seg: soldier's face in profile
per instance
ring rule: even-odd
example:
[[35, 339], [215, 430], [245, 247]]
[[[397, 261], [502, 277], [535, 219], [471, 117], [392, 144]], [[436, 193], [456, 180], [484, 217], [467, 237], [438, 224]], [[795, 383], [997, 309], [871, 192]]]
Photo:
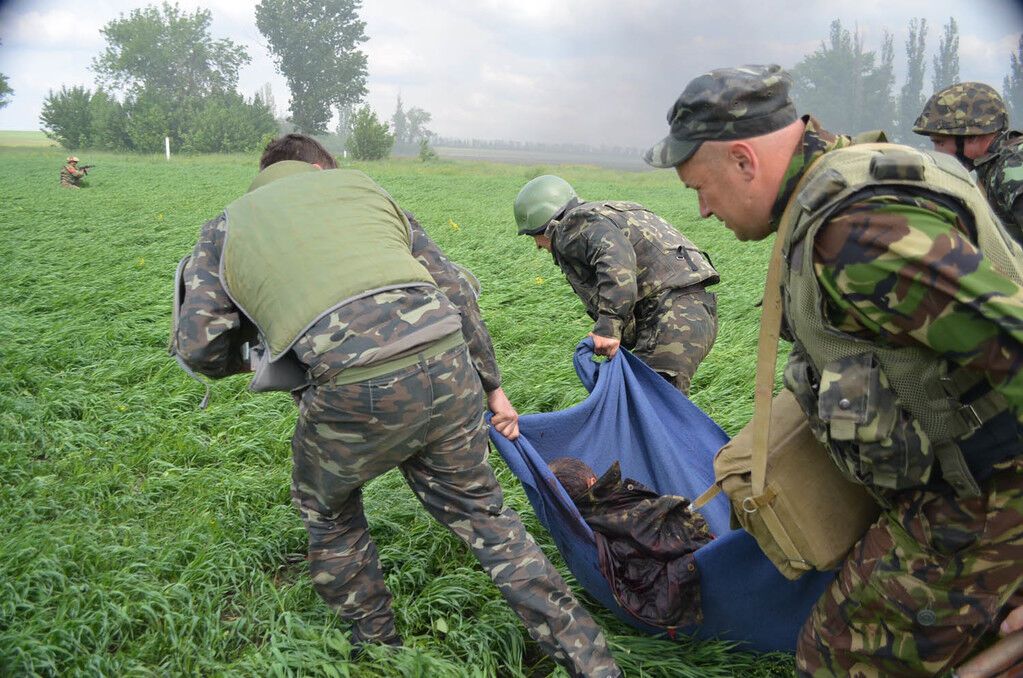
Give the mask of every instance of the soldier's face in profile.
[[930, 137], [934, 150], [940, 152], [952, 155], [956, 153], [955, 137], [947, 135], [934, 135]]
[[729, 154], [726, 146], [704, 143], [690, 159], [675, 168], [680, 179], [687, 187], [697, 191], [700, 213], [703, 218], [714, 216], [719, 220], [741, 240], [761, 240], [770, 233], [769, 218], [770, 204], [764, 210], [760, 205], [750, 176]]

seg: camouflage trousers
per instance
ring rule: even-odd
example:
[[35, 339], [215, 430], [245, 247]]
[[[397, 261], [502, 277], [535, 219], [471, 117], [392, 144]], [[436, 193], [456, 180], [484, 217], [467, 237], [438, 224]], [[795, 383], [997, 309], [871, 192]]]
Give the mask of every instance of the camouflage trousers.
[[835, 582], [820, 597], [799, 636], [796, 658], [798, 673], [804, 676], [930, 676], [945, 673], [967, 659], [983, 636], [994, 631], [1018, 600], [1023, 574], [1023, 459], [1018, 458], [996, 465], [993, 474], [982, 484], [982, 497], [966, 499], [927, 491], [904, 491], [893, 506], [880, 517], [851, 552]]
[[716, 295], [701, 288], [696, 290], [688, 289], [669, 289], [654, 298], [641, 300], [636, 306], [636, 339], [634, 347], [627, 347], [637, 357], [671, 383], [683, 393], [688, 395], [692, 378], [701, 362], [710, 351], [716, 338], [718, 326], [716, 304]]
[[354, 639], [375, 642], [400, 642], [392, 609], [392, 596], [386, 587], [376, 548], [368, 532], [360, 486], [396, 466], [426, 510], [467, 544], [540, 647], [575, 676], [620, 676], [599, 626], [569, 592], [567, 584], [528, 534], [516, 513], [504, 507], [501, 489], [486, 459], [488, 447], [481, 385], [464, 343], [431, 359], [420, 355], [417, 363], [384, 376], [352, 384], [308, 388], [301, 396], [299, 419], [292, 443], [294, 466], [291, 494], [308, 530], [310, 572], [313, 585], [330, 607], [352, 624]]
[[66, 188], [72, 188], [77, 189], [81, 188], [80, 183], [75, 183], [69, 180], [62, 178], [60, 183], [61, 187]]

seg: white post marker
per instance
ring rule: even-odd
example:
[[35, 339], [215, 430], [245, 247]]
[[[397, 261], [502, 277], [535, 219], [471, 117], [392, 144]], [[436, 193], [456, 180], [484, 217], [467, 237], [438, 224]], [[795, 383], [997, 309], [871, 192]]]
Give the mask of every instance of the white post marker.
[[165, 148], [166, 158], [169, 162], [170, 158], [170, 146], [169, 137], [165, 135]]

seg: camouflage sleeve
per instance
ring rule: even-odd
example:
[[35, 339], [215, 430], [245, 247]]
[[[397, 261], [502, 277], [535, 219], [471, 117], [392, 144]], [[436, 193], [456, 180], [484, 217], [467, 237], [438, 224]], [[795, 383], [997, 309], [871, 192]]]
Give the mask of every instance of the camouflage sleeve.
[[185, 291], [180, 311], [180, 321], [177, 333], [177, 345], [180, 356], [194, 370], [215, 378], [231, 375], [245, 370], [239, 349], [242, 343], [250, 338], [252, 327], [233, 303], [220, 283], [219, 268], [225, 232], [224, 215], [203, 224], [199, 239], [183, 272]]
[[632, 317], [638, 293], [636, 256], [632, 245], [616, 226], [606, 218], [591, 212], [585, 222], [574, 228], [564, 230], [557, 245], [559, 256], [577, 267], [582, 266], [593, 272], [595, 279], [597, 318], [592, 332], [599, 336], [621, 339], [622, 329]]
[[494, 352], [492, 341], [484, 322], [477, 302], [479, 281], [470, 272], [451, 261], [429, 237], [411, 213], [405, 212], [412, 227], [412, 254], [427, 269], [440, 289], [459, 310], [462, 322], [462, 330], [475, 368], [481, 380], [485, 392], [489, 393], [501, 386], [501, 377]]
[[922, 344], [954, 363], [983, 372], [991, 385], [1003, 393], [1023, 419], [1023, 290], [996, 270], [963, 233], [966, 229], [955, 214], [925, 200], [884, 196], [862, 201], [844, 209], [818, 232], [814, 252], [816, 272], [829, 303], [830, 320], [840, 329], [862, 336], [876, 336], [895, 344]]

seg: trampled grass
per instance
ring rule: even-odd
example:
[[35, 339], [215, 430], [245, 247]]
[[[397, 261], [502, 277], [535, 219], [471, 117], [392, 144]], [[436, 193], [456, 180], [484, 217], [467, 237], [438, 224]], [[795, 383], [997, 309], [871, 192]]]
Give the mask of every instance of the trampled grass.
[[[59, 189], [57, 176], [65, 154], [58, 149], [5, 147], [0, 163], [0, 428], [0, 675], [117, 675], [536, 676], [556, 670], [526, 638], [522, 627], [465, 548], [426, 515], [395, 472], [369, 484], [365, 501], [408, 647], [399, 651], [373, 650], [351, 663], [345, 630], [314, 593], [305, 569], [305, 533], [289, 501], [289, 440], [296, 414], [286, 394], [251, 395], [242, 376], [216, 383], [209, 409], [197, 410], [202, 391], [166, 355], [173, 267], [194, 242], [199, 226], [245, 189], [254, 173], [255, 156], [173, 158], [79, 153], [83, 163], [97, 164], [84, 191]], [[361, 166], [418, 217], [448, 255], [473, 269], [483, 284], [482, 306], [494, 338], [509, 396], [522, 413], [563, 408], [585, 397], [570, 365], [573, 348], [591, 325], [550, 258], [513, 233], [511, 203], [522, 182], [553, 168], [395, 161]], [[670, 172], [620, 173], [582, 167], [556, 168], [585, 197], [638, 200], [680, 226], [711, 254], [724, 279], [719, 288], [720, 338], [693, 383], [694, 401], [732, 433], [751, 416], [757, 311], [768, 246], [739, 246], [718, 223], [698, 221], [694, 202]], [[729, 652], [725, 643], [676, 643], [639, 636], [581, 595], [607, 630], [617, 657], [630, 676], [781, 675], [790, 671], [790, 658]], [[519, 485], [496, 455], [492, 457], [508, 499], [560, 567], [552, 542], [535, 520]]]

